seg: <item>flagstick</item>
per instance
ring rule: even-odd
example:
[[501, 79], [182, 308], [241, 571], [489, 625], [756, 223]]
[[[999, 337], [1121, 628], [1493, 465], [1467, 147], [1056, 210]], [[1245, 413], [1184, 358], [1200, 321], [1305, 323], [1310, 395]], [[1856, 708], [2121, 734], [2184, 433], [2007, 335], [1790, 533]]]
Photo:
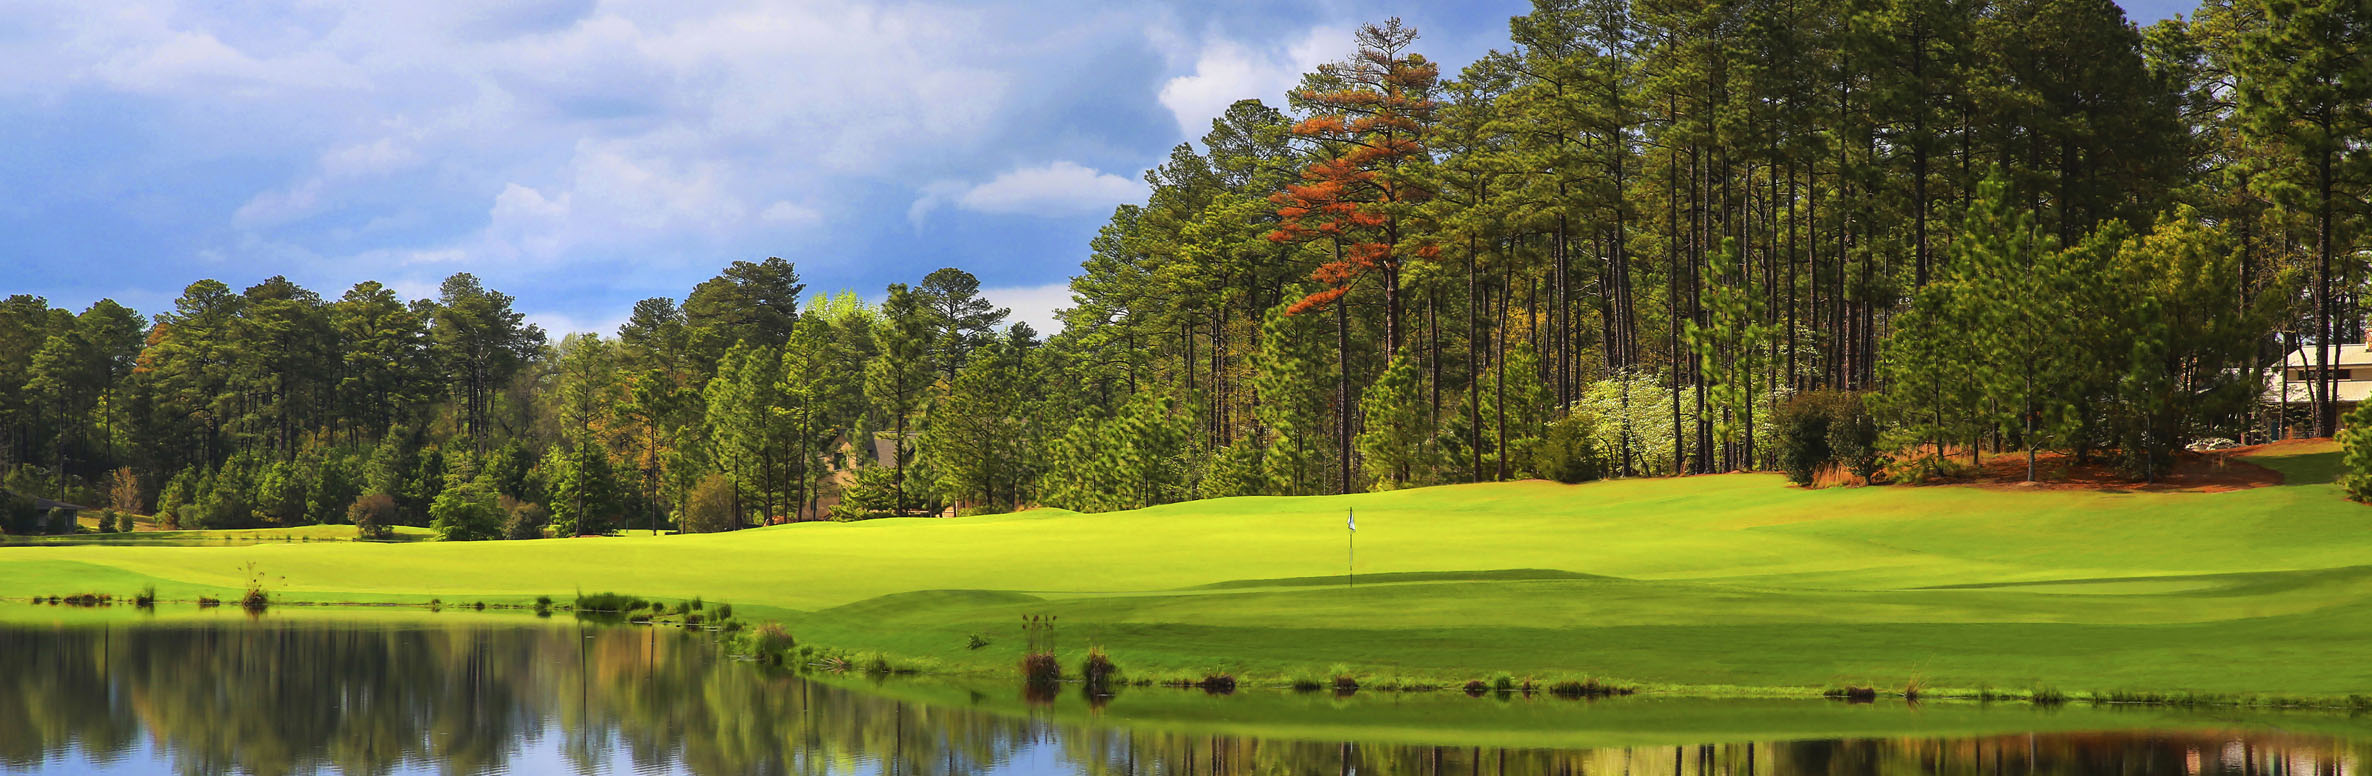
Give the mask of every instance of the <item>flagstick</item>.
[[1349, 510], [1347, 553], [1347, 578], [1349, 587], [1355, 587], [1355, 510]]

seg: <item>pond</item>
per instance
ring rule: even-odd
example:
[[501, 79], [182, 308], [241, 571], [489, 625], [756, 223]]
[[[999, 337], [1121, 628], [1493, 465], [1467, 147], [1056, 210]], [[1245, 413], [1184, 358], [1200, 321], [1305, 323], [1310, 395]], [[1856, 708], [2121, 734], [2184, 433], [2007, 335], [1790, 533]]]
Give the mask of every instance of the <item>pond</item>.
[[386, 621], [224, 614], [192, 619], [0, 626], [0, 772], [34, 774], [924, 774], [2145, 774], [2353, 774], [2372, 752], [2372, 721], [2339, 714], [2272, 715], [2062, 706], [1677, 700], [1640, 697], [1591, 700], [1429, 693], [1304, 694], [1252, 689], [1225, 696], [1162, 688], [1130, 688], [1111, 698], [1087, 698], [1073, 686], [1049, 698], [1009, 685], [795, 674], [726, 657], [704, 633], [454, 614]]

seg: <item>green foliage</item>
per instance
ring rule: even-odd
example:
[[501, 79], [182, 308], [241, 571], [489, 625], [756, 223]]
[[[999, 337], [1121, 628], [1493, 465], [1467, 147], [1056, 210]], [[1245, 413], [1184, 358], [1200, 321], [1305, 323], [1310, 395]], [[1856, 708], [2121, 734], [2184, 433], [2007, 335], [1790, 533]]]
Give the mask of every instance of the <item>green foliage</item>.
[[2362, 402], [2348, 413], [2337, 439], [2344, 453], [2342, 471], [2338, 482], [2349, 498], [2359, 502], [2372, 503], [2372, 402]]
[[0, 530], [11, 534], [26, 535], [40, 532], [43, 514], [32, 497], [12, 491], [0, 491]]
[[606, 451], [594, 447], [588, 440], [570, 449], [555, 447], [546, 456], [543, 467], [551, 482], [549, 507], [552, 527], [561, 536], [595, 535], [606, 534], [621, 526], [624, 506], [623, 488], [611, 468]]
[[686, 504], [686, 509], [679, 524], [679, 530], [686, 533], [709, 533], [733, 530], [741, 527], [742, 519], [735, 509], [735, 496], [731, 483], [720, 474], [711, 473], [702, 479], [691, 492]]
[[1027, 366], [1028, 354], [1010, 344], [996, 342], [981, 348], [956, 374], [922, 435], [921, 452], [938, 478], [939, 492], [958, 503], [1011, 509], [1020, 506], [1035, 489], [1043, 440], [1036, 435], [1034, 378]]
[[1310, 495], [1322, 491], [1323, 470], [1329, 458], [1317, 406], [1321, 396], [1321, 382], [1330, 370], [1320, 350], [1321, 327], [1316, 317], [1287, 315], [1283, 305], [1265, 311], [1259, 348], [1254, 357], [1254, 389], [1265, 399], [1256, 406], [1258, 446], [1267, 484], [1261, 492], [1278, 495]]
[[1117, 416], [1106, 419], [1081, 418], [1058, 440], [1046, 475], [1045, 498], [1049, 505], [1086, 512], [1096, 512], [1138, 508], [1178, 500], [1191, 490], [1185, 458], [1191, 420], [1173, 397], [1142, 393], [1131, 398]]
[[1600, 479], [1608, 475], [1609, 461], [1599, 443], [1601, 418], [1581, 412], [1574, 412], [1550, 423], [1546, 433], [1533, 447], [1530, 455], [1535, 471], [1543, 477], [1565, 483], [1578, 483]]
[[1879, 424], [1867, 409], [1863, 397], [1855, 394], [1840, 394], [1835, 398], [1827, 431], [1827, 446], [1836, 464], [1866, 484], [1874, 484], [1874, 476], [1890, 462], [1881, 445]]
[[442, 541], [475, 541], [501, 538], [502, 527], [506, 516], [498, 502], [498, 495], [490, 483], [482, 479], [473, 479], [450, 486], [440, 493], [430, 508], [431, 527]]
[[397, 507], [392, 496], [385, 493], [370, 493], [357, 498], [347, 509], [346, 518], [356, 529], [357, 538], [368, 540], [382, 540], [391, 537], [393, 521], [397, 518]]
[[1777, 461], [1780, 469], [1792, 483], [1802, 486], [1814, 485], [1821, 468], [1836, 459], [1829, 445], [1829, 436], [1836, 396], [1826, 391], [1796, 395], [1780, 407], [1774, 421], [1778, 430]]
[[1365, 421], [1356, 442], [1366, 476], [1377, 490], [1392, 490], [1407, 486], [1415, 473], [1428, 462], [1431, 420], [1427, 415], [1418, 374], [1413, 360], [1404, 353], [1393, 357], [1380, 377], [1367, 389], [1359, 404]]
[[546, 526], [554, 522], [549, 511], [541, 505], [530, 502], [520, 502], [508, 496], [498, 496], [498, 503], [505, 515], [501, 538], [513, 540], [523, 540], [544, 538]]

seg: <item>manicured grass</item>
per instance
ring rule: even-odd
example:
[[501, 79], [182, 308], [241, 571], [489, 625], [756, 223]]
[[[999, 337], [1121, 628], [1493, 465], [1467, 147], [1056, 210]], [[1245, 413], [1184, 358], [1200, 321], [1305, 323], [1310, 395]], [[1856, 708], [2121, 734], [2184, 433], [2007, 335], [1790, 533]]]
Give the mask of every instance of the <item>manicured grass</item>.
[[[147, 530], [111, 533], [86, 533], [67, 535], [0, 536], [0, 545], [23, 544], [52, 546], [87, 545], [213, 546], [278, 542], [344, 542], [356, 540], [356, 531], [351, 525], [314, 525], [286, 528], [215, 530]], [[430, 529], [396, 525], [386, 541], [417, 541], [433, 538], [434, 534]], [[87, 529], [95, 527], [98, 518], [87, 516], [79, 522]]]
[[[2227, 493], [2119, 493], [1930, 487], [1795, 490], [1770, 474], [1564, 485], [1537, 482], [1449, 487], [1340, 497], [1223, 499], [1096, 516], [1046, 510], [1007, 516], [792, 525], [730, 534], [447, 544], [266, 543], [231, 547], [70, 546], [0, 548], [0, 596], [128, 591], [152, 582], [168, 600], [236, 590], [253, 560], [282, 600], [511, 601], [598, 591], [735, 603], [744, 619], [781, 619], [807, 644], [881, 653], [928, 668], [1010, 675], [1024, 646], [1020, 616], [1053, 613], [1064, 670], [1074, 672], [1089, 643], [1103, 646], [1125, 673], [1156, 678], [1226, 672], [1263, 683], [1329, 672], [1340, 663], [1362, 677], [1462, 681], [1501, 672], [1548, 681], [1586, 676], [1719, 693], [1811, 692], [1854, 683], [1894, 691], [1915, 680], [1932, 688], [2190, 691], [2325, 696], [2372, 694], [2372, 565], [2372, 509], [2345, 501], [2330, 483], [2336, 452], [2300, 446], [2254, 460], [2287, 473], [2290, 485]], [[1358, 512], [1358, 587], [1344, 587], [1345, 508]], [[0, 607], [0, 618], [32, 617], [19, 605]]]

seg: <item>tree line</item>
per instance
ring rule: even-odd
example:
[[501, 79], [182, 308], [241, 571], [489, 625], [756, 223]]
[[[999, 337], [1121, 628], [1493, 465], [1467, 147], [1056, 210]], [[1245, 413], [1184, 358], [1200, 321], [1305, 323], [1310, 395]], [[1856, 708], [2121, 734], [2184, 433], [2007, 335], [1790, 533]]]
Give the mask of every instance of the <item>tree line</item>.
[[[720, 530], [763, 522], [1047, 506], [1099, 511], [1211, 496], [1312, 494], [1541, 476], [1567, 480], [1800, 467], [1809, 418], [1839, 418], [1881, 453], [1898, 480], [1951, 476], [1988, 451], [2063, 451], [2153, 478], [2194, 440], [2332, 434], [2339, 408], [2332, 369], [2310, 370], [2303, 409], [2261, 400], [2276, 363], [2298, 349], [2314, 364], [2363, 334], [2365, 188], [2372, 183], [2372, 0], [2208, 0], [2191, 16], [2137, 28], [2111, 0], [1538, 0], [1498, 49], [1452, 75], [1418, 52], [1422, 39], [1397, 19], [1362, 28], [1347, 58], [1309, 73], [1277, 106], [1245, 98], [1147, 174], [1147, 200], [1119, 207], [1089, 245], [1055, 336], [1007, 325], [967, 272], [945, 268], [876, 298], [810, 294], [788, 261], [737, 262], [684, 297], [644, 299], [617, 333], [549, 339], [467, 274], [448, 279], [435, 299], [406, 301], [370, 282], [330, 301], [277, 277], [241, 292], [204, 280], [151, 320], [106, 301], [75, 315], [22, 295], [0, 307], [0, 444], [16, 491], [100, 494], [195, 525], [436, 523], [458, 537], [596, 532], [625, 526]], [[1871, 452], [1837, 466], [1876, 471]]]

